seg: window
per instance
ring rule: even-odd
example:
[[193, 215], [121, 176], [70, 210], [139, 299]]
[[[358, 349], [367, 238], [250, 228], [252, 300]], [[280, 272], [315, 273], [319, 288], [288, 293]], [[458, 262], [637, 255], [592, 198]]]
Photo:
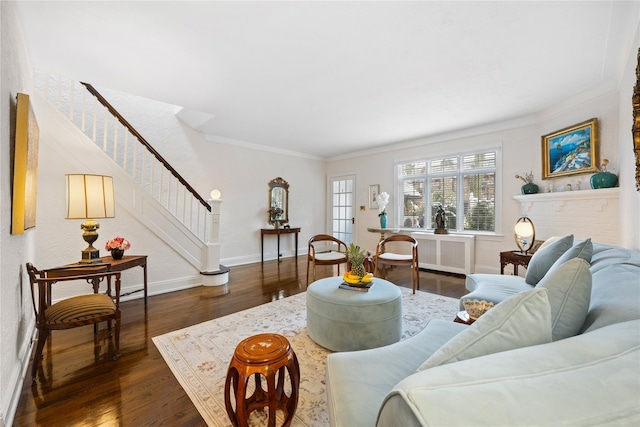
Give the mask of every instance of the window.
[[397, 225], [402, 228], [434, 229], [436, 212], [441, 204], [446, 213], [446, 226], [448, 230], [462, 232], [495, 232], [496, 216], [496, 177], [498, 150], [494, 149], [489, 151], [461, 154], [437, 158], [418, 160], [397, 165], [398, 193], [403, 195], [396, 200], [399, 221]]

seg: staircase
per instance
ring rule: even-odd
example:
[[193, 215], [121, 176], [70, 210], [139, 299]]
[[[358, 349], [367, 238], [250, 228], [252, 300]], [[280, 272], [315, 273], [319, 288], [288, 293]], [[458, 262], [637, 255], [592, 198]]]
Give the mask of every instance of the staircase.
[[59, 121], [57, 125], [69, 127], [65, 131], [76, 135], [72, 139], [82, 144], [82, 149], [70, 143], [57, 148], [81, 170], [87, 168], [87, 158], [94, 166], [98, 161], [101, 167], [110, 171], [114, 178], [116, 198], [120, 205], [143, 223], [155, 234], [201, 272], [210, 273], [220, 270], [217, 237], [217, 226], [219, 222], [219, 200], [212, 204], [203, 199], [195, 190], [126, 120], [92, 85], [52, 76], [36, 70], [34, 74], [36, 90], [48, 103], [56, 108], [60, 114], [52, 119]]

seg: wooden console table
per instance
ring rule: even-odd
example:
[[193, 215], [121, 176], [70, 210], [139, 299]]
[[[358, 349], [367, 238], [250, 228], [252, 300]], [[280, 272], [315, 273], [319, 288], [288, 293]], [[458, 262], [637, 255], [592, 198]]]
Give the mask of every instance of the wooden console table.
[[519, 265], [527, 267], [532, 256], [532, 254], [528, 253], [522, 253], [518, 251], [507, 251], [503, 252], [500, 252], [500, 266], [501, 272], [500, 274], [504, 275], [504, 267], [508, 264], [514, 264], [514, 275], [518, 275], [518, 267]]
[[295, 253], [296, 261], [297, 263], [298, 251], [298, 233], [300, 232], [300, 228], [298, 227], [296, 228], [279, 228], [261, 229], [261, 262], [264, 262], [264, 235], [277, 235], [277, 252], [278, 262], [281, 262], [280, 257], [281, 257], [280, 250], [280, 234], [294, 234], [295, 239]]
[[[110, 255], [101, 257], [99, 262], [89, 264], [85, 263], [79, 263], [68, 264], [54, 269], [48, 270], [50, 278], [52, 270], [61, 277], [65, 275], [65, 271], [76, 270], [79, 268], [87, 268], [99, 266], [108, 266], [107, 270], [113, 272], [119, 272], [138, 266], [143, 267], [143, 273], [144, 287], [145, 288], [123, 294], [121, 294], [121, 298], [136, 292], [144, 291], [144, 299], [145, 307], [147, 304], [148, 291], [147, 272], [147, 255], [126, 255], [120, 260], [113, 259]], [[108, 285], [110, 290], [110, 279]], [[94, 289], [94, 293], [99, 290]]]

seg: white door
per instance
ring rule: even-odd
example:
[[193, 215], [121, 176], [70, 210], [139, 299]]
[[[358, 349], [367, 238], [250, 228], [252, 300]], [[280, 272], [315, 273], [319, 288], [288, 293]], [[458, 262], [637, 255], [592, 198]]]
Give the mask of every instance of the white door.
[[355, 220], [354, 204], [355, 196], [355, 175], [347, 175], [330, 178], [330, 193], [331, 207], [330, 222], [331, 234], [344, 242], [348, 245], [355, 240], [354, 232], [355, 230], [354, 224]]

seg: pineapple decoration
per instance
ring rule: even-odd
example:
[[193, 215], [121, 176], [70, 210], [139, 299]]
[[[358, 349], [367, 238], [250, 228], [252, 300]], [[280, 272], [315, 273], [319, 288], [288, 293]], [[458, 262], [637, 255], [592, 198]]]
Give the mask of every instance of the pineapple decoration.
[[351, 271], [344, 273], [343, 280], [349, 284], [362, 284], [371, 283], [373, 276], [371, 273], [367, 273], [364, 266], [365, 251], [353, 243], [350, 243], [348, 248], [346, 254], [351, 265]]

